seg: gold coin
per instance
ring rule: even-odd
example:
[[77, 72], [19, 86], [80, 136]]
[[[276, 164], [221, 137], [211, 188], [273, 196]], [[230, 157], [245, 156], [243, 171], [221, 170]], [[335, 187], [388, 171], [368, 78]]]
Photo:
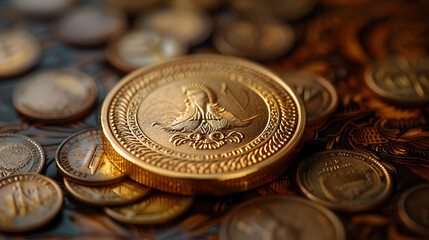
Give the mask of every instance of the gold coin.
[[68, 9], [72, 7], [76, 0], [15, 0], [11, 2], [13, 7], [27, 15], [44, 18], [49, 17], [57, 16], [62, 13], [63, 13]]
[[347, 150], [331, 150], [318, 153], [304, 160], [298, 167], [296, 176], [298, 185], [301, 191], [310, 199], [330, 208], [340, 210], [353, 212], [370, 209], [385, 200], [389, 195], [392, 188], [391, 177], [381, 163], [367, 155]]
[[310, 73], [294, 71], [287, 71], [280, 73], [280, 77], [295, 89], [295, 91], [300, 95], [306, 109], [307, 123], [309, 125], [320, 125], [324, 123], [334, 111], [338, 105], [338, 95], [334, 87], [327, 79]]
[[380, 60], [373, 63], [365, 70], [365, 81], [369, 88], [378, 95], [383, 98], [394, 103], [406, 105], [425, 104], [429, 103], [429, 58], [387, 58], [389, 59]]
[[402, 194], [398, 202], [399, 215], [404, 224], [411, 230], [423, 236], [429, 237], [429, 221], [428, 217], [429, 207], [429, 184], [423, 184], [412, 188]]
[[18, 232], [29, 231], [43, 226], [52, 220], [58, 213], [61, 209], [63, 201], [63, 194], [58, 184], [48, 177], [38, 174], [32, 174], [28, 173], [9, 176], [0, 180], [0, 231], [11, 232]]
[[29, 70], [36, 65], [40, 57], [41, 53], [40, 47], [35, 37], [29, 33], [24, 31], [16, 31], [12, 31], [0, 32], [0, 78], [4, 78], [11, 77], [21, 74]]
[[159, 192], [154, 192], [140, 202], [125, 206], [104, 208], [105, 213], [114, 219], [121, 222], [132, 224], [157, 224], [164, 223], [181, 215], [189, 209], [193, 202], [193, 197], [180, 196], [167, 194]]
[[125, 174], [119, 171], [110, 161], [106, 153], [104, 152], [100, 134], [100, 129], [89, 129], [77, 133], [64, 140], [62, 144], [58, 148], [56, 155], [56, 162], [59, 169], [63, 175], [68, 177], [72, 181], [88, 185], [104, 185], [112, 182], [116, 182], [125, 177]]
[[171, 35], [157, 31], [142, 30], [130, 32], [118, 39], [110, 43], [107, 48], [106, 53], [108, 59], [112, 65], [124, 72], [130, 72], [139, 68], [144, 67], [159, 62], [183, 55], [187, 52], [187, 47], [175, 37]]
[[242, 203], [230, 212], [221, 224], [219, 234], [220, 240], [241, 239], [290, 239], [313, 240], [345, 240], [345, 230], [340, 220], [329, 210], [303, 198], [283, 196], [277, 195], [278, 196], [262, 197], [256, 198]]
[[69, 121], [74, 120], [88, 113], [95, 102], [97, 97], [97, 89], [93, 80], [85, 74], [71, 69], [58, 69], [56, 70], [48, 70], [35, 73], [27, 77], [18, 84], [14, 90], [13, 95], [13, 103], [17, 111], [26, 117], [37, 120], [47, 122]]
[[0, 134], [0, 178], [13, 174], [20, 173], [40, 173], [44, 167], [45, 161], [45, 154], [43, 149], [41, 145], [33, 139], [23, 135], [15, 134], [6, 134]]
[[260, 66], [242, 59], [217, 55], [193, 55], [150, 66], [139, 70], [123, 79], [109, 94], [103, 103], [101, 117], [104, 149], [111, 157], [112, 162], [136, 181], [152, 188], [167, 192], [187, 195], [198, 194], [223, 194], [251, 189], [270, 181], [282, 174], [295, 154], [304, 130], [305, 116], [302, 103], [289, 86], [273, 73]]

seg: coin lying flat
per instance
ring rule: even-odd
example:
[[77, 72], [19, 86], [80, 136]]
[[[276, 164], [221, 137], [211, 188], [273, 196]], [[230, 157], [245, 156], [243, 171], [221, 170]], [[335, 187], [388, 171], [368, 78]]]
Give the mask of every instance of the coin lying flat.
[[187, 47], [183, 44], [174, 36], [156, 31], [141, 30], [128, 33], [115, 41], [111, 42], [108, 46], [106, 55], [111, 64], [122, 71], [126, 72], [130, 72], [138, 68], [147, 66], [159, 62], [183, 55], [187, 52]]
[[338, 104], [338, 95], [333, 85], [326, 79], [310, 73], [294, 71], [288, 71], [280, 73], [280, 77], [293, 87], [303, 100], [305, 108], [306, 108], [307, 124], [312, 125], [319, 125], [326, 121], [329, 116], [334, 112]]
[[13, 174], [20, 173], [40, 173], [44, 167], [45, 161], [45, 156], [44, 151], [41, 145], [33, 139], [23, 135], [13, 134], [0, 134], [0, 178]]
[[429, 103], [429, 58], [387, 58], [389, 59], [380, 60], [375, 62], [368, 67], [365, 72], [365, 79], [366, 83], [371, 90], [381, 97], [389, 101], [399, 104], [406, 105], [425, 104]]
[[71, 181], [65, 176], [64, 181], [66, 190], [74, 197], [80, 201], [84, 202], [88, 204], [100, 206], [106, 206], [121, 205], [131, 203], [136, 201], [144, 197], [150, 193], [151, 189], [143, 186], [131, 180], [127, 179], [120, 181], [116, 183], [102, 186], [90, 186], [78, 184]]
[[223, 194], [250, 189], [256, 187], [272, 180], [283, 172], [295, 154], [304, 130], [305, 116], [302, 103], [288, 85], [271, 72], [260, 66], [242, 59], [217, 55], [193, 55], [146, 67], [136, 71], [124, 79], [109, 93], [103, 104], [101, 116], [105, 151], [114, 159], [113, 163], [135, 180], [149, 187], [172, 193], [188, 195], [196, 194]]
[[429, 201], [428, 203], [429, 195], [429, 184], [423, 184], [412, 188], [402, 194], [398, 202], [399, 215], [404, 224], [410, 229], [419, 234], [424, 236], [429, 237], [429, 220], [428, 216], [429, 210]]
[[70, 180], [87, 185], [101, 185], [115, 182], [125, 177], [125, 174], [121, 172], [111, 163], [103, 149], [100, 133], [100, 129], [91, 129], [79, 132], [66, 139], [58, 148], [56, 155], [56, 162], [59, 169], [63, 175], [67, 176]]
[[65, 121], [73, 120], [82, 116], [88, 112], [94, 104], [97, 97], [97, 89], [93, 80], [83, 73], [74, 70], [66, 69], [59, 69], [57, 70], [48, 70], [35, 73], [27, 77], [18, 84], [14, 90], [13, 95], [13, 103], [17, 111], [26, 117], [37, 120], [50, 122]]
[[240, 239], [291, 239], [314, 240], [336, 240], [345, 239], [345, 231], [341, 222], [330, 210], [302, 198], [282, 196], [261, 197], [243, 203], [233, 209], [221, 224], [219, 234], [221, 240]]
[[20, 232], [33, 230], [44, 225], [53, 219], [61, 209], [63, 201], [63, 194], [57, 183], [51, 179], [45, 176], [37, 174], [28, 174], [20, 174], [9, 176], [0, 180], [0, 211], [0, 231], [11, 232]]
[[13, 0], [12, 5], [21, 12], [22, 12], [28, 15], [39, 17], [48, 17], [57, 16], [65, 11], [72, 6], [75, 2], [75, 0]]
[[5, 32], [0, 32], [0, 78], [12, 77], [23, 73], [29, 70], [36, 65], [39, 59], [41, 54], [40, 47], [35, 37], [28, 32], [20, 31], [7, 31]]
[[158, 192], [154, 192], [140, 202], [135, 203], [130, 205], [114, 207], [104, 208], [105, 213], [114, 219], [121, 222], [133, 224], [157, 224], [164, 223], [181, 215], [189, 209], [193, 202], [193, 197], [189, 197], [173, 195]]
[[298, 166], [297, 175], [297, 183], [301, 191], [310, 199], [331, 208], [346, 211], [361, 211], [373, 207], [383, 201], [389, 196], [392, 187], [391, 178], [383, 165], [373, 158], [367, 155], [347, 150], [331, 150], [318, 153], [306, 159]]

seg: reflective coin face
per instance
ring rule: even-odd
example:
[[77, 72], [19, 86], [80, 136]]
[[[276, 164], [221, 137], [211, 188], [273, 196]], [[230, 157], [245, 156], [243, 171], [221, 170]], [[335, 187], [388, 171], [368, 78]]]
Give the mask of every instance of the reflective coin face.
[[20, 173], [40, 173], [44, 167], [45, 161], [45, 156], [44, 151], [41, 145], [34, 140], [28, 137], [22, 135], [14, 134], [0, 134], [0, 178], [13, 174]]
[[75, 0], [15, 0], [11, 2], [15, 8], [24, 13], [32, 16], [43, 17], [48, 17], [55, 16], [63, 12], [69, 8], [74, 4]]
[[297, 172], [297, 182], [300, 189], [307, 197], [328, 207], [335, 209], [346, 211], [361, 211], [373, 207], [386, 199], [391, 191], [391, 180], [390, 176], [384, 167], [376, 160], [369, 156], [355, 152], [346, 150], [331, 150], [318, 153], [308, 158], [299, 165]]
[[157, 192], [155, 192], [150, 195], [141, 201], [130, 205], [106, 208], [104, 210], [109, 216], [118, 221], [133, 224], [158, 224], [166, 222], [179, 216], [189, 209], [193, 202], [193, 197], [189, 197], [173, 195]]
[[395, 103], [404, 105], [427, 104], [429, 101], [429, 58], [423, 58], [410, 59], [405, 58], [391, 58], [375, 62], [366, 69], [365, 78], [366, 83], [371, 90], [381, 97], [387, 100]]
[[25, 72], [29, 70], [36, 65], [37, 62], [40, 57], [40, 48], [34, 36], [29, 33], [21, 31], [9, 31], [0, 33], [0, 78], [11, 77]]
[[[247, 189], [261, 185], [280, 175], [287, 165], [302, 135], [305, 119], [302, 104], [287, 85], [272, 73], [259, 66], [241, 59], [214, 55], [194, 55], [144, 68], [130, 75], [114, 88], [104, 102], [101, 116], [104, 136], [108, 140], [104, 141], [106, 151], [116, 159], [123, 159], [121, 165], [132, 178], [148, 186], [169, 192], [182, 194], [205, 193], [216, 194]], [[240, 180], [248, 182], [243, 185]]]
[[219, 234], [221, 240], [244, 239], [258, 239], [291, 239], [312, 240], [316, 239], [323, 240], [336, 240], [345, 239], [345, 231], [339, 219], [329, 210], [305, 199], [296, 197], [276, 196], [258, 198], [242, 203], [230, 212], [221, 225]]
[[13, 93], [13, 103], [18, 112], [29, 118], [42, 121], [66, 121], [73, 120], [87, 113], [93, 105], [97, 97], [97, 89], [93, 80], [86, 75], [80, 72], [72, 70], [63, 69], [61, 70], [50, 70], [38, 72], [26, 78], [17, 85]]
[[107, 56], [112, 65], [125, 72], [130, 72], [138, 68], [143, 67], [179, 56], [184, 55], [187, 51], [187, 46], [183, 45], [176, 37], [163, 33], [155, 31], [144, 31], [142, 30], [128, 33], [116, 41], [110, 44], [107, 49]]
[[32, 230], [42, 226], [46, 224], [56, 216], [60, 210], [63, 202], [63, 194], [57, 183], [51, 179], [45, 176], [37, 174], [20, 174], [9, 176], [0, 180], [0, 211], [0, 231], [13, 232], [20, 232]]
[[110, 162], [106, 153], [104, 152], [99, 129], [92, 129], [90, 130], [85, 130], [74, 135], [66, 139], [59, 147], [56, 154], [56, 162], [59, 169], [63, 175], [67, 176], [70, 180], [88, 185], [102, 185], [111, 182], [115, 182], [125, 177], [125, 174], [121, 172], [112, 164]]
[[399, 211], [399, 215], [404, 224], [410, 229], [419, 234], [424, 236], [429, 237], [429, 219], [428, 215], [429, 209], [429, 184], [424, 184], [415, 187], [402, 194], [399, 200], [398, 205]]
[[83, 202], [93, 205], [104, 206], [119, 205], [131, 203], [144, 197], [150, 193], [151, 189], [137, 183], [131, 180], [127, 179], [120, 181], [116, 183], [102, 186], [90, 186], [78, 184], [71, 181], [67, 178], [64, 178], [64, 183], [67, 190], [70, 193], [77, 199]]

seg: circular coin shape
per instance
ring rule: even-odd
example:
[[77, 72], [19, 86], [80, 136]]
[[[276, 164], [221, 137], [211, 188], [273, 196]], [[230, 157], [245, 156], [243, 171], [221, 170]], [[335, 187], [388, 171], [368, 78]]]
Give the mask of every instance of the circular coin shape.
[[70, 121], [78, 118], [88, 113], [95, 102], [97, 97], [97, 89], [93, 80], [88, 76], [83, 73], [74, 70], [66, 69], [61, 69], [57, 70], [49, 70], [38, 72], [27, 77], [18, 84], [14, 90], [12, 98], [16, 110], [26, 117], [37, 120], [47, 122]]
[[307, 123], [309, 125], [318, 125], [323, 124], [334, 111], [338, 104], [338, 95], [334, 87], [327, 79], [310, 73], [294, 71], [288, 71], [280, 73], [280, 77], [295, 89], [295, 91], [300, 95], [306, 109]]
[[260, 66], [242, 59], [217, 55], [193, 55], [150, 66], [139, 70], [123, 79], [109, 94], [103, 103], [101, 117], [105, 151], [112, 155], [113, 163], [137, 181], [147, 186], [168, 192], [187, 195], [195, 194], [223, 194], [251, 189], [274, 179], [282, 173], [296, 153], [304, 130], [305, 116], [302, 103], [287, 84], [280, 79], [275, 74]]
[[90, 186], [78, 184], [71, 181], [65, 176], [64, 181], [65, 187], [70, 194], [77, 199], [88, 204], [100, 206], [106, 206], [121, 205], [131, 203], [136, 201], [144, 197], [150, 193], [151, 189], [137, 183], [131, 180], [127, 179], [113, 184], [102, 186]]
[[409, 58], [387, 58], [389, 59], [380, 60], [375, 62], [368, 67], [365, 72], [365, 79], [366, 83], [371, 90], [381, 97], [389, 101], [399, 104], [406, 105], [425, 104], [429, 103], [429, 58], [417, 58], [413, 59]]
[[12, 5], [19, 11], [31, 16], [42, 17], [48, 17], [57, 16], [65, 11], [71, 7], [75, 2], [75, 0], [13, 0]]
[[41, 54], [40, 47], [35, 37], [28, 32], [20, 31], [7, 31], [0, 33], [0, 78], [4, 78], [11, 77], [21, 74], [29, 70], [36, 65], [39, 59]]
[[13, 174], [20, 173], [40, 173], [44, 167], [45, 161], [45, 154], [43, 149], [41, 145], [33, 139], [23, 135], [15, 134], [9, 134], [0, 134], [0, 178]]
[[241, 239], [291, 239], [314, 240], [341, 240], [345, 239], [345, 231], [341, 222], [330, 210], [302, 198], [282, 196], [278, 195], [279, 196], [261, 197], [242, 203], [231, 211], [222, 223], [219, 231], [220, 240]]
[[383, 201], [389, 196], [392, 188], [391, 177], [381, 163], [367, 155], [347, 150], [331, 150], [318, 153], [306, 159], [298, 166], [297, 175], [297, 182], [300, 189], [308, 198], [330, 208], [349, 212], [366, 210], [371, 208]]
[[68, 177], [70, 180], [87, 185], [102, 185], [113, 182], [125, 177], [125, 174], [121, 172], [111, 163], [106, 153], [104, 152], [100, 134], [100, 129], [89, 129], [77, 133], [64, 140], [62, 144], [58, 148], [56, 155], [56, 162], [59, 169], [63, 175]]
[[122, 71], [126, 72], [130, 72], [139, 68], [170, 59], [179, 56], [184, 55], [187, 51], [187, 46], [183, 45], [176, 37], [161, 32], [144, 30], [141, 30], [128, 33], [115, 41], [111, 42], [108, 46], [106, 55], [111, 64]]
[[29, 231], [43, 226], [52, 220], [58, 213], [61, 209], [63, 201], [63, 194], [58, 184], [48, 177], [38, 174], [32, 174], [28, 173], [9, 176], [0, 180], [0, 211], [0, 231], [11, 232], [18, 232]]
[[167, 222], [183, 214], [189, 209], [193, 202], [193, 197], [180, 196], [167, 194], [159, 192], [154, 192], [140, 202], [125, 206], [104, 208], [105, 213], [114, 219], [121, 222], [132, 224], [158, 224]]
[[419, 234], [424, 236], [429, 237], [429, 223], [427, 214], [429, 211], [429, 184], [424, 184], [412, 188], [402, 194], [398, 202], [399, 215], [404, 224], [410, 229]]

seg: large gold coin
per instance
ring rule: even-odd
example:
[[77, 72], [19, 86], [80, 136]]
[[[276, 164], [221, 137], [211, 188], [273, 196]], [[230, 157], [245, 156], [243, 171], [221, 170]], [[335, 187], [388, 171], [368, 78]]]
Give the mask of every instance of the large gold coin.
[[260, 66], [242, 59], [215, 55], [194, 55], [154, 65], [138, 70], [124, 79], [109, 93], [103, 104], [101, 118], [104, 137], [103, 142], [105, 151], [110, 155], [113, 163], [135, 180], [146, 185], [163, 191], [180, 194], [223, 194], [251, 189], [272, 180], [284, 172], [293, 156], [303, 134], [305, 119], [305, 113], [301, 102], [288, 85], [271, 72]]
[[6, 177], [0, 181], [0, 231], [13, 232], [19, 232], [33, 230], [46, 224], [54, 218], [61, 209], [63, 201], [63, 194], [57, 183], [51, 179], [43, 175], [26, 173], [28, 174], [19, 174]]

